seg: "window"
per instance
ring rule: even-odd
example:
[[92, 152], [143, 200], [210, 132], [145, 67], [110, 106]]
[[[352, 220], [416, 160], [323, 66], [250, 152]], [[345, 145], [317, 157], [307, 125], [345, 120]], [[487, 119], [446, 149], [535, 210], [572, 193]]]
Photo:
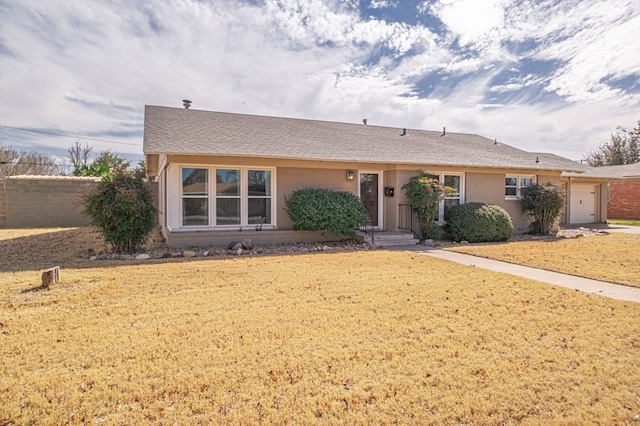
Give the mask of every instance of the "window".
[[443, 205], [441, 209], [444, 217], [450, 208], [457, 205], [460, 205], [462, 201], [461, 194], [461, 185], [462, 175], [451, 175], [445, 174], [443, 181], [445, 188], [445, 197], [443, 201]]
[[271, 223], [271, 171], [267, 170], [247, 170], [248, 180], [248, 211], [247, 224], [258, 224]]
[[445, 215], [451, 207], [465, 203], [464, 202], [464, 173], [434, 173], [432, 176], [444, 184], [445, 190], [445, 198], [440, 202], [438, 215], [434, 220], [443, 224]]
[[182, 226], [217, 227], [236, 227], [266, 225], [273, 225], [273, 212], [274, 208], [273, 195], [274, 171], [268, 169], [238, 168], [220, 168], [212, 167], [204, 168], [182, 167], [182, 216], [181, 220]]
[[209, 224], [209, 218], [208, 207], [209, 201], [208, 178], [208, 169], [198, 168], [188, 168], [186, 167], [182, 169], [182, 226], [205, 226]]
[[241, 225], [241, 170], [233, 169], [216, 169], [216, 225]]
[[533, 176], [527, 176], [507, 175], [505, 178], [505, 199], [521, 199], [521, 189], [534, 183], [535, 177]]

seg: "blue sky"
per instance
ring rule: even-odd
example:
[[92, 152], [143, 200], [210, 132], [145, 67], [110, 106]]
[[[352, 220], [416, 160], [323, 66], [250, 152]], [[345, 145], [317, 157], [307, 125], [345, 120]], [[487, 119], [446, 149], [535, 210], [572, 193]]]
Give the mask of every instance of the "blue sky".
[[77, 139], [93, 147], [95, 153], [108, 149], [134, 157], [141, 156], [144, 104], [182, 107], [181, 99], [192, 99], [194, 109], [212, 110], [360, 123], [365, 117], [371, 125], [476, 133], [530, 151], [550, 152], [578, 160], [608, 141], [618, 124], [632, 129], [640, 118], [640, 0], [547, 0], [446, 0], [424, 1], [386, 0], [47, 0], [0, 0], [0, 13], [4, 18], [0, 30], [0, 144], [64, 156]]

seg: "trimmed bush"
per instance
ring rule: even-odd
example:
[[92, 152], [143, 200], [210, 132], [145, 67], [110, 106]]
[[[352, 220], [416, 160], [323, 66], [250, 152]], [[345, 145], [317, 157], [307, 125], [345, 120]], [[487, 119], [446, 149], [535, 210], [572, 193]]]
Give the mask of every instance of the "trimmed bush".
[[498, 206], [482, 203], [468, 203], [462, 205], [454, 206], [449, 209], [446, 215], [445, 219], [447, 223], [446, 227], [447, 231], [455, 241], [460, 241], [465, 240], [471, 243], [484, 242], [507, 241], [513, 233], [514, 227], [512, 221], [507, 211]]
[[332, 233], [339, 236], [352, 236], [355, 230], [366, 221], [366, 209], [359, 199], [350, 192], [336, 191], [324, 189], [305, 188], [294, 192], [285, 200], [287, 212], [294, 223], [294, 230], [321, 231]]
[[95, 189], [85, 195], [82, 199], [83, 212], [90, 218], [90, 224], [96, 227], [106, 242], [112, 244], [114, 252], [133, 252], [144, 242], [155, 226], [156, 210], [154, 205], [153, 194], [140, 169], [134, 172], [118, 171], [112, 176], [105, 176]]
[[522, 213], [527, 213], [532, 221], [529, 228], [530, 233], [545, 235], [549, 234], [554, 223], [560, 215], [564, 202], [564, 192], [561, 187], [551, 182], [547, 182], [542, 184], [533, 184], [521, 189], [522, 196], [521, 203], [521, 207]]

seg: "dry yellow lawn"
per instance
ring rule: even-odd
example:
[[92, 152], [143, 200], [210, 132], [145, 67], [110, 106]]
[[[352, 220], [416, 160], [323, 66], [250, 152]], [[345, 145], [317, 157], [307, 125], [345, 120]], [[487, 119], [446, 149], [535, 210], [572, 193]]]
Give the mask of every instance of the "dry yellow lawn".
[[[455, 265], [415, 253], [379, 251], [243, 258], [133, 262], [92, 262], [71, 256], [83, 248], [82, 232], [63, 229], [51, 235], [20, 237], [0, 230], [0, 253], [7, 254], [8, 247], [28, 248], [60, 237], [74, 247], [66, 255], [60, 246], [43, 261], [37, 251], [14, 256], [0, 268], [0, 424], [142, 424], [458, 424], [480, 425], [527, 424], [637, 424], [633, 417], [640, 415], [640, 304], [616, 301], [474, 268]], [[41, 269], [54, 260], [61, 262], [63, 284], [50, 291], [24, 291], [39, 285]]]
[[561, 239], [547, 239], [506, 243], [482, 244], [467, 246], [459, 246], [451, 250], [483, 257], [574, 275], [605, 281], [633, 286], [640, 287], [640, 235], [617, 233], [606, 235]]

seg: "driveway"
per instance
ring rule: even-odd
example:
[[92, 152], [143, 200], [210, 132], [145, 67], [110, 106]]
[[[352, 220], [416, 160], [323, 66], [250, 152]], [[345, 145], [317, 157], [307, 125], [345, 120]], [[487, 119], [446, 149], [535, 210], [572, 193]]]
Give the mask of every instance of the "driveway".
[[594, 224], [571, 225], [560, 227], [563, 229], [575, 229], [581, 227], [591, 229], [602, 230], [608, 232], [615, 232], [635, 234], [640, 235], [640, 226], [635, 226], [617, 225], [602, 223], [592, 223]]

